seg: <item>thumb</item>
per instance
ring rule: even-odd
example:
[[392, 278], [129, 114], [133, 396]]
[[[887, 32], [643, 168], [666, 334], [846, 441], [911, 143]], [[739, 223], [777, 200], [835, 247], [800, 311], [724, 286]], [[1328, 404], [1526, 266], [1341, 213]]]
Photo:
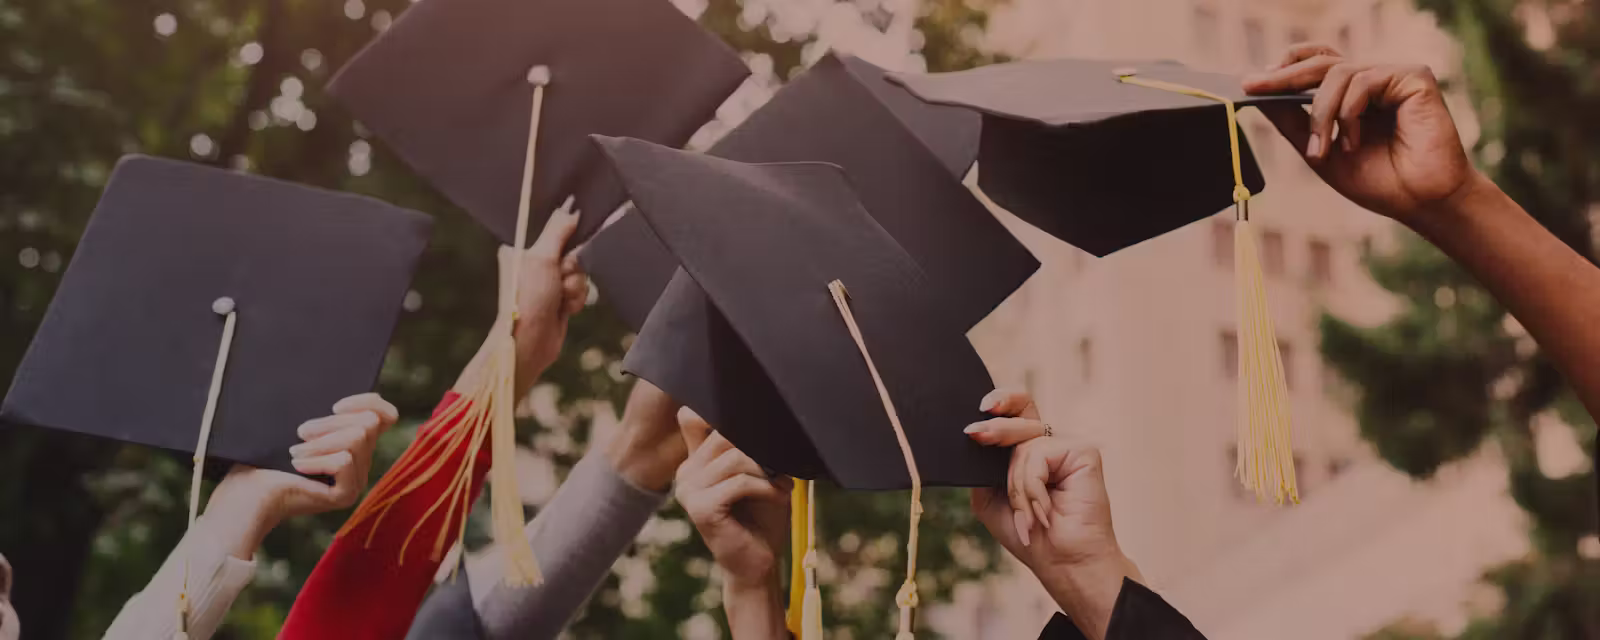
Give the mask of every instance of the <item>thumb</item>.
[[681, 432], [688, 449], [692, 454], [708, 437], [713, 429], [701, 416], [686, 406], [679, 409], [677, 416]]

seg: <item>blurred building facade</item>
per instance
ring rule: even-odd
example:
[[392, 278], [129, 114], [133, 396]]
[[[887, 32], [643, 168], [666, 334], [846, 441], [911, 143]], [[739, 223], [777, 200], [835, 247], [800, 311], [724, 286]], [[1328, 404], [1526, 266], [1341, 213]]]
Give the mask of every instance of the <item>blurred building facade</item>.
[[[1232, 211], [1098, 260], [1000, 213], [1045, 265], [1037, 275], [971, 335], [1000, 384], [1031, 388], [1048, 423], [1087, 434], [1102, 445], [1119, 537], [1150, 583], [1212, 637], [1234, 639], [1352, 639], [1404, 618], [1456, 630], [1475, 607], [1492, 606], [1477, 580], [1483, 569], [1526, 552], [1522, 515], [1507, 495], [1503, 471], [1491, 454], [1447, 468], [1428, 483], [1413, 482], [1379, 461], [1359, 437], [1338, 379], [1319, 359], [1317, 319], [1324, 310], [1361, 323], [1379, 323], [1395, 303], [1366, 276], [1362, 255], [1383, 250], [1395, 231], [1393, 224], [1349, 203], [1323, 185], [1265, 120], [1250, 111], [1243, 122], [1269, 183], [1251, 208], [1292, 397], [1294, 440], [1303, 504], [1283, 509], [1257, 503], [1233, 478], [1236, 363]], [[1426, 64], [1449, 77], [1458, 59], [1454, 43], [1406, 0], [1014, 0], [994, 15], [990, 44], [1024, 58], [1073, 57], [1182, 60], [1192, 66], [1241, 73], [1273, 64], [1291, 42], [1314, 40], [1336, 44], [1354, 57]], [[1021, 571], [966, 589], [932, 621], [952, 638], [1033, 638], [1054, 607], [1030, 575]], [[1474, 125], [1464, 104], [1452, 104], [1470, 141]]]

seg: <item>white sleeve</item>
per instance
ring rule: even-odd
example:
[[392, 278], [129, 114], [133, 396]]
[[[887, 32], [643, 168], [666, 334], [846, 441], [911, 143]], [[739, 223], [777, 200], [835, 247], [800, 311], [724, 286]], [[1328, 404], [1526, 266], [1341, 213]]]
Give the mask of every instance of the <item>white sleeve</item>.
[[103, 637], [107, 640], [172, 640], [178, 630], [177, 608], [179, 595], [183, 588], [185, 559], [188, 563], [190, 608], [188, 640], [209, 640], [219, 626], [236, 597], [252, 579], [256, 563], [232, 557], [202, 526], [188, 532], [145, 588], [127, 601]]

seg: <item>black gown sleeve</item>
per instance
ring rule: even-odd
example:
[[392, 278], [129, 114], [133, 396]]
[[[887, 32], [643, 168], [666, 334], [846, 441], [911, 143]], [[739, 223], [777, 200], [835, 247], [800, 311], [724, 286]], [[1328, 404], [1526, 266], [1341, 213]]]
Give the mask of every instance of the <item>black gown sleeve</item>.
[[[1204, 636], [1179, 612], [1157, 594], [1135, 581], [1125, 578], [1114, 607], [1107, 631], [1106, 640], [1205, 640]], [[1087, 640], [1085, 636], [1068, 617], [1057, 612], [1040, 635], [1039, 640]]]

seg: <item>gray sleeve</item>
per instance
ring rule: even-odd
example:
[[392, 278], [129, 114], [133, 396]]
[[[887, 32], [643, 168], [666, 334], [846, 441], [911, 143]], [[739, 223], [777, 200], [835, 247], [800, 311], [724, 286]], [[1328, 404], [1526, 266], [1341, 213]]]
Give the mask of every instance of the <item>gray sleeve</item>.
[[542, 586], [516, 589], [496, 579], [487, 590], [473, 584], [473, 601], [487, 640], [540, 640], [556, 638], [591, 596], [652, 515], [664, 504], [667, 495], [637, 488], [620, 476], [601, 453], [593, 448], [574, 468], [551, 501], [525, 529], [545, 577]]

